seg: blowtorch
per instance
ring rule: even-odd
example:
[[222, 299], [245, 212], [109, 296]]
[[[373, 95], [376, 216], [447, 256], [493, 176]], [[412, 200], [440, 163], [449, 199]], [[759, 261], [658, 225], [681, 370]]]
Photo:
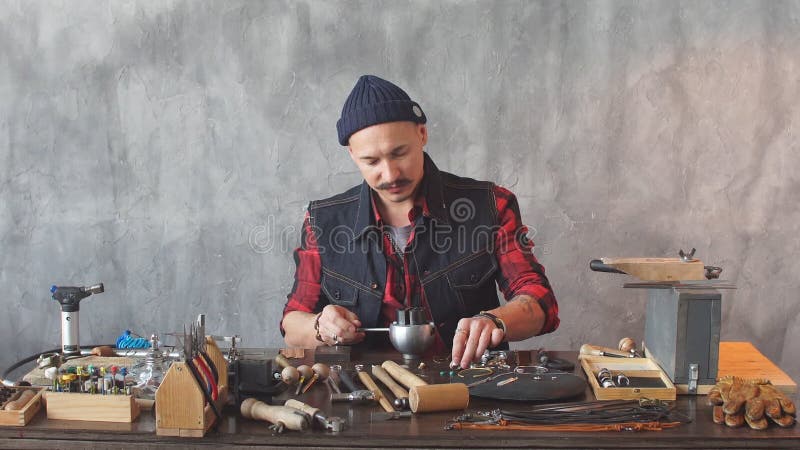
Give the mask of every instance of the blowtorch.
[[57, 286], [53, 285], [50, 290], [54, 300], [58, 301], [61, 306], [62, 345], [61, 349], [64, 356], [80, 355], [79, 334], [79, 305], [81, 300], [93, 294], [98, 294], [104, 292], [104, 287], [102, 283], [98, 283], [87, 287]]

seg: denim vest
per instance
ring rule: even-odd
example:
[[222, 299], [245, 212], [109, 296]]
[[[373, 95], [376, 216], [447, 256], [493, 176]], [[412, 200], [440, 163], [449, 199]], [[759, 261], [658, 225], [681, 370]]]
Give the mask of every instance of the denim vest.
[[[494, 234], [499, 226], [492, 183], [474, 180], [439, 171], [426, 152], [422, 190], [426, 198], [430, 216], [420, 218], [415, 225], [415, 237], [406, 254], [410, 272], [420, 278], [433, 321], [445, 345], [450, 347], [458, 320], [499, 306], [495, 277], [499, 266], [493, 253]], [[311, 226], [316, 238], [322, 261], [321, 304], [329, 303], [343, 306], [357, 314], [364, 327], [378, 327], [386, 281], [387, 261], [382, 249], [384, 241], [380, 230], [375, 225], [369, 186], [365, 182], [339, 195], [310, 203], [309, 208]], [[418, 293], [413, 293], [410, 306], [423, 306]]]

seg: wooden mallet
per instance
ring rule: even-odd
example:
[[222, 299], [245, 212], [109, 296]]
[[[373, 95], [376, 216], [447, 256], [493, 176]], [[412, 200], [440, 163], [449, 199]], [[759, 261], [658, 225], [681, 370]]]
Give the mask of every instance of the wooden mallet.
[[462, 383], [440, 384], [431, 385], [393, 361], [386, 361], [380, 366], [401, 384], [409, 388], [409, 402], [411, 409], [414, 413], [421, 412], [430, 412], [456, 410], [461, 410], [467, 408], [469, 401], [469, 391], [466, 385]]

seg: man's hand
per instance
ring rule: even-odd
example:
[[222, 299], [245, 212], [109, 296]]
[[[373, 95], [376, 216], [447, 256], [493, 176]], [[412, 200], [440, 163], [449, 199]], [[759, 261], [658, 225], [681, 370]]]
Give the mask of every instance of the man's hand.
[[462, 368], [468, 368], [471, 362], [479, 358], [487, 348], [496, 346], [500, 344], [504, 337], [503, 331], [495, 325], [491, 319], [484, 317], [475, 317], [471, 318], [464, 318], [459, 321], [454, 336], [452, 350], [452, 359], [451, 366], [459, 366]]
[[318, 321], [319, 327], [319, 333], [325, 343], [329, 345], [350, 344], [354, 344], [362, 341], [365, 336], [365, 332], [357, 332], [357, 328], [361, 327], [361, 322], [356, 314], [341, 306], [335, 305], [326, 305], [322, 311]]

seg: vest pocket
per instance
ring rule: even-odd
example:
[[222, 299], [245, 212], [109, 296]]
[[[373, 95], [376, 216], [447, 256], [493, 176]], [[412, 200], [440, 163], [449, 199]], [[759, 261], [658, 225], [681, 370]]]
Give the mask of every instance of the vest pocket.
[[475, 289], [493, 278], [493, 275], [497, 269], [497, 263], [494, 257], [485, 251], [477, 255], [471, 255], [463, 259], [464, 263], [458, 262], [452, 265], [455, 267], [448, 271], [446, 276], [451, 287], [455, 289]]
[[328, 303], [349, 307], [357, 305], [358, 293], [358, 289], [353, 285], [344, 280], [326, 273], [324, 273], [321, 285], [323, 292], [330, 302]]

